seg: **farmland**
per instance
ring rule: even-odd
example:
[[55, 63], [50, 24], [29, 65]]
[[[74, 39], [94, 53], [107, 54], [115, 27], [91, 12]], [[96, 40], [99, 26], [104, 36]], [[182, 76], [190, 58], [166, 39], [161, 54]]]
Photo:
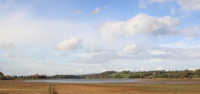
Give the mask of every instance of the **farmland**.
[[[133, 93], [142, 94], [199, 94], [200, 92], [200, 87], [199, 80], [162, 80], [160, 81], [172, 82], [199, 82], [195, 84], [188, 83], [182, 84], [155, 84], [135, 83], [83, 83], [85, 84], [77, 83], [79, 84], [71, 83], [51, 83], [51, 85], [55, 87], [56, 92], [59, 94], [123, 94], [135, 94]], [[50, 85], [50, 83], [43, 83], [29, 82], [25, 82], [21, 80], [0, 80], [0, 94], [48, 94], [48, 89]], [[161, 80], [148, 80], [152, 82], [154, 82], [159, 81]]]

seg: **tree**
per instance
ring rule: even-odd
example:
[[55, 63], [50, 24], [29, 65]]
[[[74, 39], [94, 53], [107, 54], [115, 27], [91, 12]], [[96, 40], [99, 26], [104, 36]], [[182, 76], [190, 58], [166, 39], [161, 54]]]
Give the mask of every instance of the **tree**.
[[4, 80], [4, 75], [1, 71], [0, 74], [0, 80]]

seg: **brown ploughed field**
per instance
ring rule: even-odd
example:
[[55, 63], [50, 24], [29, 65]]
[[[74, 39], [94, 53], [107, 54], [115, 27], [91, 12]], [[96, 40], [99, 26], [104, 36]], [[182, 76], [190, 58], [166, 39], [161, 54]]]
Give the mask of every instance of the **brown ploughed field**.
[[[200, 85], [199, 83], [195, 84], [154, 84], [134, 83], [105, 83], [79, 84], [59, 83], [51, 83], [55, 88], [58, 94], [200, 94]], [[20, 80], [0, 80], [0, 94], [48, 94], [48, 89], [50, 85], [50, 83], [44, 83], [28, 82], [24, 82]]]

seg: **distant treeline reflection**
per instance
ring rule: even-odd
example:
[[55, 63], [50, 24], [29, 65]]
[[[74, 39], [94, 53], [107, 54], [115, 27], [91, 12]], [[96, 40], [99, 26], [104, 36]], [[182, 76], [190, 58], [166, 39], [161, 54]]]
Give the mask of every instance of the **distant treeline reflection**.
[[6, 80], [23, 79], [109, 79], [126, 78], [145, 78], [149, 79], [162, 78], [174, 78], [178, 79], [193, 78], [200, 78], [200, 69], [196, 69], [198, 70], [185, 70], [167, 71], [163, 70], [149, 71], [139, 71], [135, 72], [127, 71], [115, 72], [117, 71], [107, 71], [97, 74], [79, 75], [58, 75], [50, 76], [37, 74], [33, 75], [23, 76], [16, 76], [4, 75], [1, 71], [0, 74], [0, 80]]

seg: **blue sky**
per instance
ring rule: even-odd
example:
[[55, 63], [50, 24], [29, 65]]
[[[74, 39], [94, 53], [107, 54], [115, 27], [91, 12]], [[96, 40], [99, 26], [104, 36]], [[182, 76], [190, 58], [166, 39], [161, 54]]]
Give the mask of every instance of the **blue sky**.
[[8, 75], [28, 75], [37, 73], [50, 75], [59, 74], [80, 74], [97, 73], [109, 70], [114, 70], [118, 71], [127, 70], [133, 71], [154, 70], [180, 70], [189, 69], [191, 70], [200, 68], [199, 57], [200, 59], [200, 36], [200, 1], [198, 0], [83, 0], [17, 0], [0, 0], [0, 71]]

